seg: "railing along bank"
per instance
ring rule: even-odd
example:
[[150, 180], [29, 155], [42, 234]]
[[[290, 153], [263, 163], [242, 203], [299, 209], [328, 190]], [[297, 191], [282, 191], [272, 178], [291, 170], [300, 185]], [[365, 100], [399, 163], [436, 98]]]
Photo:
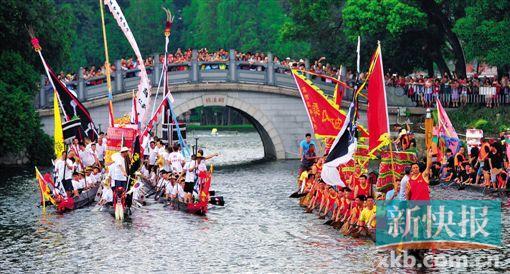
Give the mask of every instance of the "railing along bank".
[[[198, 51], [193, 49], [191, 62], [173, 63], [168, 65], [169, 85], [176, 85], [190, 83], [245, 83], [295, 89], [296, 87], [289, 67], [273, 63], [273, 54], [267, 53], [268, 63], [239, 61], [235, 61], [235, 50], [229, 50], [229, 60], [209, 62], [198, 61]], [[107, 96], [106, 78], [102, 76], [85, 79], [81, 68], [78, 73], [78, 80], [66, 83], [69, 88], [74, 91], [79, 99], [83, 102]], [[121, 70], [121, 60], [116, 60], [115, 65], [117, 69], [112, 75], [112, 90], [114, 95], [135, 90], [139, 81], [138, 69], [128, 70]], [[35, 108], [47, 108], [52, 106], [52, 89], [47, 84], [45, 76], [41, 76], [41, 88], [38, 95], [35, 99]], [[162, 72], [162, 64], [159, 60], [159, 54], [154, 54], [154, 65], [147, 70], [153, 86], [157, 86]], [[312, 78], [315, 83], [328, 94], [332, 95], [334, 91], [334, 84]], [[352, 91], [350, 90], [344, 94], [344, 100], [352, 100]], [[305, 69], [310, 69], [309, 61], [305, 59]], [[397, 96], [404, 93], [399, 89], [394, 92]]]

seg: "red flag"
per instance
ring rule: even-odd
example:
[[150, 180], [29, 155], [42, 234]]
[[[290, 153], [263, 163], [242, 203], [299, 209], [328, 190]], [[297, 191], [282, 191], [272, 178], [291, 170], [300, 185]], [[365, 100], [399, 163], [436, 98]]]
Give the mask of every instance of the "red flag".
[[346, 117], [344, 112], [339, 109], [339, 105], [327, 98], [323, 91], [316, 86], [303, 75], [297, 73], [297, 71], [293, 70], [293, 76], [306, 108], [308, 116], [313, 128], [314, 133], [317, 138], [324, 138], [328, 137], [335, 138], [342, 127]]
[[382, 147], [391, 143], [389, 136], [389, 122], [388, 117], [386, 93], [384, 79], [384, 75], [381, 51], [380, 45], [379, 45], [374, 55], [373, 61], [369, 73], [370, 75], [368, 79], [368, 106], [367, 110], [368, 126], [368, 132], [370, 133], [369, 144], [369, 149], [371, 154]]
[[339, 106], [341, 105], [343, 94], [344, 96], [345, 86], [337, 83], [335, 87], [335, 94], [334, 92], [335, 103]]

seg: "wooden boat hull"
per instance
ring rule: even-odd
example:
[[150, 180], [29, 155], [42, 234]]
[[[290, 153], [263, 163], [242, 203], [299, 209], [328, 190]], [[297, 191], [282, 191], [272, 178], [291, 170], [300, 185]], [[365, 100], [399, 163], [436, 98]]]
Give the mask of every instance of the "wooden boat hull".
[[188, 204], [178, 201], [174, 203], [174, 208], [178, 209], [177, 210], [191, 214], [202, 216], [205, 216], [207, 212], [208, 206], [208, 202], [188, 203]]
[[57, 204], [57, 211], [58, 213], [62, 213], [85, 207], [93, 203], [95, 199], [96, 194], [99, 188], [99, 186], [93, 188], [83, 192], [77, 197], [69, 198], [58, 203]]

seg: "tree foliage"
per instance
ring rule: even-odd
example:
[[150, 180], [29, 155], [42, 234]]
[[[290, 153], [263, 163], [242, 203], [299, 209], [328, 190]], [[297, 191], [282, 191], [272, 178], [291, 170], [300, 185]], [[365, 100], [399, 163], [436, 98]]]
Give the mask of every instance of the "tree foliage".
[[[34, 68], [25, 62], [19, 53], [12, 51], [3, 51], [0, 55], [0, 69], [3, 73], [0, 83], [0, 113], [0, 150], [4, 153], [17, 153], [26, 150], [33, 139], [37, 139], [35, 133], [40, 127], [38, 117], [33, 108], [33, 104], [35, 84], [38, 78]], [[17, 64], [13, 68], [12, 64]]]
[[68, 10], [64, 7], [57, 7], [53, 2], [48, 0], [28, 1], [4, 0], [0, 6], [0, 57], [0, 69], [1, 73], [0, 82], [0, 116], [0, 150], [4, 153], [13, 153], [28, 152], [32, 153], [29, 157], [37, 155], [41, 158], [51, 159], [51, 152], [47, 154], [48, 149], [38, 150], [32, 146], [33, 142], [46, 138], [40, 129], [40, 120], [34, 109], [34, 96], [38, 90], [39, 74], [42, 68], [39, 56], [32, 50], [28, 33], [26, 27], [32, 26], [41, 39], [41, 43], [47, 60], [56, 66], [60, 66], [67, 62], [71, 54], [71, 49], [74, 33], [69, 27], [71, 21], [68, 15]]
[[462, 40], [466, 54], [469, 59], [477, 59], [502, 68], [504, 72], [509, 71], [510, 63], [510, 51], [508, 45], [510, 45], [510, 2], [506, 0], [477, 0], [475, 1], [469, 1], [470, 3], [466, 10], [466, 16], [458, 20], [455, 24], [454, 30]]
[[342, 1], [328, 0], [292, 0], [290, 4], [288, 13], [291, 20], [284, 22], [281, 32], [284, 38], [294, 41], [298, 41], [309, 44], [308, 50], [302, 51], [301, 55], [313, 60], [325, 56], [328, 62], [335, 64], [346, 64], [352, 67], [355, 63], [355, 46], [353, 42], [348, 41], [342, 31], [342, 23], [343, 21], [341, 12], [343, 5]]
[[280, 35], [280, 28], [286, 23], [290, 23], [290, 19], [286, 15], [284, 8], [278, 0], [215, 0], [207, 1], [193, 0], [183, 10], [183, 32], [180, 37], [182, 44], [189, 48], [208, 48], [214, 50], [220, 48], [228, 49], [232, 48], [242, 51], [271, 51], [279, 56], [298, 55], [307, 49], [307, 44], [300, 41], [289, 41]]

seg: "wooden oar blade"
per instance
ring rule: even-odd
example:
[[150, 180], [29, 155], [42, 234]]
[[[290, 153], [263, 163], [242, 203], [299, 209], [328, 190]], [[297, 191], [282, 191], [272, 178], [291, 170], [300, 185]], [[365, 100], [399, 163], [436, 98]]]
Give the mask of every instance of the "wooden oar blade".
[[210, 197], [209, 203], [214, 205], [223, 206], [224, 206], [225, 202], [224, 201], [223, 196], [217, 196], [215, 197]]

